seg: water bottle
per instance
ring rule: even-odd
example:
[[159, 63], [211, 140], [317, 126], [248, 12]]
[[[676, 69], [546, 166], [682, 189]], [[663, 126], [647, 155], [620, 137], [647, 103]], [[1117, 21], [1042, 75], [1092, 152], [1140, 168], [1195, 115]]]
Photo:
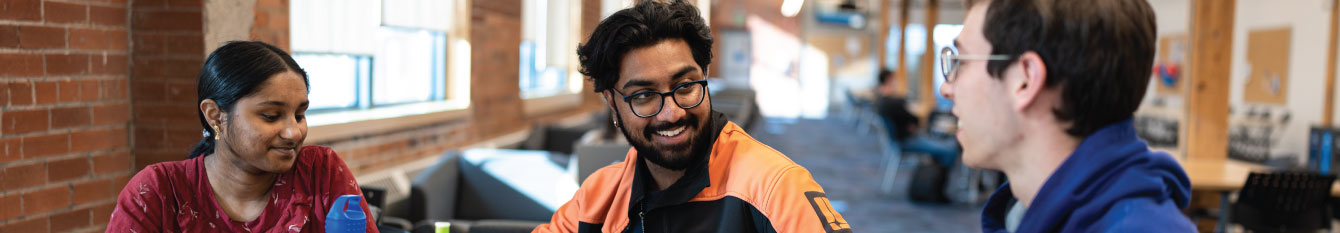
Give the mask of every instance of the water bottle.
[[342, 195], [333, 203], [326, 217], [325, 232], [330, 233], [365, 233], [367, 226], [366, 216], [361, 207], [361, 196], [357, 195]]
[[435, 232], [436, 233], [449, 233], [451, 224], [448, 222], [435, 222], [434, 226]]

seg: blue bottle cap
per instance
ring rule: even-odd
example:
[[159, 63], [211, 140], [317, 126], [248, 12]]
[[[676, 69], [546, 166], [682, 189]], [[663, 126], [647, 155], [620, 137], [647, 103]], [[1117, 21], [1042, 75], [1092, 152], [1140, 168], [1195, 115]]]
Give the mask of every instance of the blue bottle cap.
[[366, 232], [366, 216], [361, 207], [361, 196], [357, 195], [342, 195], [333, 203], [326, 217], [325, 232], [330, 233], [362, 233]]

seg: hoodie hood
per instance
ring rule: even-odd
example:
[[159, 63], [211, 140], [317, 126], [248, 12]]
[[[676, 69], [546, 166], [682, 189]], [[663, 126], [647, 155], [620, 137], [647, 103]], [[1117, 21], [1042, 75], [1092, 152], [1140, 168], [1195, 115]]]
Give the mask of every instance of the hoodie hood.
[[[1179, 210], [1189, 206], [1191, 182], [1181, 167], [1169, 154], [1150, 151], [1146, 143], [1137, 137], [1131, 119], [1109, 125], [1088, 136], [1050, 176], [1028, 207], [1016, 232], [1092, 232], [1106, 229], [1130, 227], [1125, 225], [1137, 224], [1157, 229], [1185, 229], [1191, 227], [1190, 222]], [[983, 232], [1005, 232], [1005, 216], [1016, 200], [1012, 195], [1010, 186], [1007, 182], [989, 199], [983, 213]]]

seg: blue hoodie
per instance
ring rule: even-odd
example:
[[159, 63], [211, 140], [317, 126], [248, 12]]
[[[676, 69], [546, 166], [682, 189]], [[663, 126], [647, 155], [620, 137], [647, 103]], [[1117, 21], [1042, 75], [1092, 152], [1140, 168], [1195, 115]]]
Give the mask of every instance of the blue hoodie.
[[[1188, 206], [1190, 197], [1190, 181], [1180, 165], [1169, 154], [1150, 151], [1145, 143], [1137, 137], [1131, 119], [1106, 126], [1085, 138], [1069, 157], [1051, 174], [1026, 210], [1016, 232], [1024, 233], [1041, 232], [1195, 232], [1195, 226], [1179, 210]], [[982, 219], [983, 232], [994, 233], [1006, 233], [1005, 220], [1010, 208], [1016, 201], [1007, 182], [994, 193], [985, 206]]]

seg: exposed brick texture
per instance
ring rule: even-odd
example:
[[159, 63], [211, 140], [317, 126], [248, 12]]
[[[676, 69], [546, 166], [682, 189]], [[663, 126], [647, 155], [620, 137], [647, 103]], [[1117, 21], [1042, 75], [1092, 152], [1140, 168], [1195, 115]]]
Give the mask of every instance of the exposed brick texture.
[[112, 185], [133, 175], [129, 127], [131, 127], [129, 82], [130, 69], [128, 59], [131, 55], [128, 0], [67, 1], [21, 0], [0, 0], [0, 133], [0, 193], [0, 232], [102, 232], [118, 189]]
[[[188, 151], [200, 137], [196, 114], [194, 89], [200, 68], [203, 64], [204, 41], [202, 0], [192, 0], [174, 1], [136, 1], [130, 8], [132, 56], [129, 61], [131, 67], [128, 91], [133, 104], [129, 116], [135, 128], [120, 133], [132, 135], [129, 140], [134, 142], [132, 156], [136, 170], [154, 163], [184, 159]], [[111, 141], [112, 145], [96, 145], [91, 148], [74, 148], [79, 149], [93, 149], [126, 143]], [[100, 136], [95, 135], [72, 135], [72, 139], [95, 138]], [[190, 87], [186, 90], [175, 90], [181, 95], [169, 95], [175, 91], [167, 87]], [[171, 141], [172, 139], [189, 140], [184, 143]], [[115, 117], [127, 117], [118, 113]], [[102, 132], [106, 134], [119, 132]]]

